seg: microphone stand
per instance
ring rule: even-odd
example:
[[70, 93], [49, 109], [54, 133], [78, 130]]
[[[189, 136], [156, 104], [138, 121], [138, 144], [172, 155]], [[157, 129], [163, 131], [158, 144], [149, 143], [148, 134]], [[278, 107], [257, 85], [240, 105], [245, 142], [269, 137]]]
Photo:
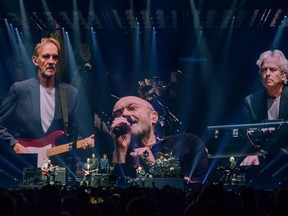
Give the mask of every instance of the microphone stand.
[[155, 100], [161, 107], [164, 111], [165, 115], [166, 115], [167, 112], [174, 120], [174, 122], [177, 122], [182, 125], [182, 122], [170, 111], [168, 107], [163, 105], [159, 100]]
[[[180, 126], [182, 126], [182, 122], [170, 111], [168, 107], [163, 105], [160, 101], [155, 99], [155, 100], [161, 107], [164, 112], [164, 122], [165, 120], [168, 124], [169, 122], [170, 121], [166, 119], [166, 116], [168, 116], [172, 117], [173, 122], [177, 122]], [[181, 131], [178, 128], [177, 132]], [[165, 135], [165, 130], [164, 132], [164, 137]]]

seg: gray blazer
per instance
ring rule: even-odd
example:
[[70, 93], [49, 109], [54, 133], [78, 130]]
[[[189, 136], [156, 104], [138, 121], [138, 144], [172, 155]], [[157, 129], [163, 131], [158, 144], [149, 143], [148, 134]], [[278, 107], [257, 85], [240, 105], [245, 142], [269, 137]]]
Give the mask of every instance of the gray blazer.
[[[56, 130], [64, 130], [60, 99], [59, 83], [56, 80], [55, 87], [56, 88], [55, 95], [55, 114], [51, 125], [45, 134], [42, 128], [40, 110], [40, 86], [37, 78], [32, 78], [27, 80], [16, 82], [11, 86], [8, 96], [3, 100], [0, 109], [0, 143], [4, 142], [13, 145], [17, 142], [17, 138], [36, 139], [43, 137]], [[76, 122], [78, 102], [78, 90], [74, 87], [68, 84], [63, 83], [62, 85], [66, 87], [67, 103], [67, 107], [69, 120], [69, 124]]]

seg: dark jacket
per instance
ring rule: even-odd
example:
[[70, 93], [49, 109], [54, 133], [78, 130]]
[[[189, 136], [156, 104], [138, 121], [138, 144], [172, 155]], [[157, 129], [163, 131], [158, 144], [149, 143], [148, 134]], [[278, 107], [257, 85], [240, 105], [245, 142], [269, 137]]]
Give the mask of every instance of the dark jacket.
[[[175, 157], [179, 160], [181, 171], [181, 176], [191, 178], [191, 180], [200, 181], [204, 180], [208, 169], [208, 155], [204, 144], [202, 140], [197, 136], [193, 134], [189, 133], [182, 133], [180, 134], [174, 135], [166, 138], [156, 143], [152, 148], [152, 152], [155, 158], [157, 158], [158, 151], [164, 153], [167, 151], [172, 151]], [[115, 164], [115, 170], [114, 175], [119, 176], [126, 176], [135, 177], [135, 170], [132, 165], [134, 161], [128, 151], [125, 164]]]
[[[267, 102], [268, 96], [265, 90], [263, 90], [252, 94], [246, 97], [245, 100], [243, 118], [243, 122], [246, 123], [259, 123], [264, 121], [268, 119], [267, 108]], [[284, 86], [283, 90], [281, 94], [280, 102], [279, 119], [286, 120], [288, 120], [288, 87]]]
[[171, 150], [175, 156], [179, 161], [181, 169], [181, 173], [183, 176], [191, 178], [191, 180], [197, 180], [202, 181], [207, 173], [208, 165], [208, 155], [203, 142], [197, 135], [189, 133], [183, 133], [171, 136], [159, 142], [152, 148], [153, 154], [157, 155], [157, 152], [163, 152]]

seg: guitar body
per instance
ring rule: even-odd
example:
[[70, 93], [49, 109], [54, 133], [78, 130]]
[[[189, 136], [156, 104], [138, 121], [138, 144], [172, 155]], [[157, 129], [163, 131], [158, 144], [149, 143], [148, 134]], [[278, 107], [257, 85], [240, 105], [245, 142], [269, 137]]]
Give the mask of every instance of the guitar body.
[[54, 131], [47, 136], [42, 138], [36, 139], [18, 139], [18, 142], [25, 147], [31, 153], [36, 153], [38, 154], [37, 167], [43, 167], [41, 166], [48, 162], [48, 155], [46, 154], [46, 150], [50, 149], [55, 146], [55, 143], [56, 141], [59, 137], [64, 135], [64, 132], [62, 131]]
[[38, 148], [40, 147], [44, 147], [50, 144], [54, 147], [56, 141], [59, 137], [64, 135], [64, 132], [59, 130], [57, 131], [55, 131], [49, 134], [48, 136], [37, 139], [18, 139], [18, 142], [22, 145], [27, 148], [28, 147], [34, 147]]
[[98, 171], [98, 169], [94, 169], [96, 170], [84, 170], [83, 172], [83, 176], [86, 176], [93, 173], [97, 173]]
[[52, 166], [54, 167], [50, 167], [49, 169], [42, 170], [41, 173], [43, 175], [48, 175], [46, 174], [55, 175], [56, 173], [56, 167], [58, 166]]
[[[31, 153], [37, 153], [38, 155], [37, 167], [41, 167], [46, 163], [47, 163], [49, 157], [63, 153], [70, 151], [72, 148], [72, 144], [74, 143], [68, 143], [57, 146], [55, 146], [55, 142], [59, 137], [64, 135], [64, 132], [59, 130], [60, 131], [55, 131], [51, 133], [47, 136], [42, 138], [36, 139], [18, 139], [18, 142], [26, 148]], [[85, 139], [76, 142], [76, 148], [83, 148], [87, 147], [87, 145], [85, 141]]]
[[48, 162], [48, 157], [46, 153], [47, 152], [45, 151], [49, 149], [52, 148], [53, 144], [48, 144], [45, 146], [41, 147], [37, 147], [29, 146], [31, 147], [26, 147], [29, 152], [32, 153], [37, 153], [38, 157], [37, 163], [37, 167], [41, 167], [46, 163]]

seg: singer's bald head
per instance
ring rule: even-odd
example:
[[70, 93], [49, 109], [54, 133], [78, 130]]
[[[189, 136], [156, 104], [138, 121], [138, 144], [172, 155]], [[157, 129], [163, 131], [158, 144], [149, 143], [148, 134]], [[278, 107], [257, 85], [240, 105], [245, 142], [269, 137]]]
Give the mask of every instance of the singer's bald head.
[[113, 108], [113, 112], [120, 107], [123, 107], [123, 105], [132, 104], [136, 104], [143, 105], [143, 106], [148, 108], [152, 110], [154, 110], [153, 106], [147, 101], [141, 98], [134, 96], [125, 96], [127, 97], [123, 97], [119, 99], [116, 103]]
[[116, 103], [113, 109], [113, 117], [116, 122], [120, 122], [125, 118], [129, 123], [132, 122], [131, 126], [132, 134], [139, 138], [147, 137], [149, 133], [153, 137], [155, 133], [155, 126], [158, 120], [158, 113], [154, 109], [152, 105], [147, 101], [141, 98], [134, 96], [127, 96], [119, 99]]

